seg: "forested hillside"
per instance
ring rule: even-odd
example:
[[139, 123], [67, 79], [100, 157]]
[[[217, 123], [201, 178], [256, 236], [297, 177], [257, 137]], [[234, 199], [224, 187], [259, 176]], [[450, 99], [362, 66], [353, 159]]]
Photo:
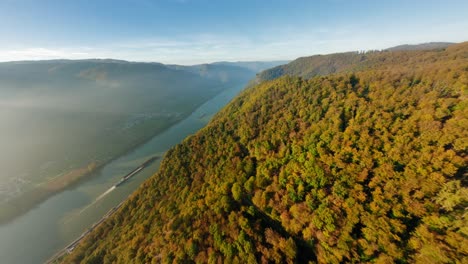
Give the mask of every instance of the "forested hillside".
[[355, 71], [378, 68], [385, 68], [389, 69], [395, 67], [404, 65], [407, 66], [411, 65], [417, 67], [423, 67], [425, 63], [430, 62], [433, 58], [434, 52], [450, 46], [450, 43], [427, 43], [418, 45], [404, 45], [398, 46], [382, 51], [352, 52], [340, 53], [325, 55], [317, 55], [299, 58], [285, 65], [280, 65], [264, 71], [258, 75], [257, 82], [274, 79], [284, 75], [297, 76], [307, 78], [311, 78], [318, 75], [323, 75], [346, 72], [350, 73]]
[[446, 42], [428, 42], [430, 43], [412, 44], [414, 45], [408, 44], [401, 45], [395, 46], [387, 49], [385, 50], [394, 51], [415, 50], [423, 50], [444, 49], [450, 46], [450, 45], [454, 45], [456, 43]]
[[[208, 126], [170, 150], [166, 155], [159, 171], [134, 193], [118, 212], [93, 232], [65, 259], [63, 263], [168, 263], [172, 262], [223, 263], [336, 263], [343, 262], [366, 263], [466, 263], [468, 256], [468, 191], [467, 187], [468, 105], [468, 43], [462, 43], [443, 50], [383, 52], [361, 54], [349, 53], [300, 59], [280, 69], [290, 75], [264, 82], [246, 90], [217, 115]], [[317, 66], [309, 61], [317, 61]]]

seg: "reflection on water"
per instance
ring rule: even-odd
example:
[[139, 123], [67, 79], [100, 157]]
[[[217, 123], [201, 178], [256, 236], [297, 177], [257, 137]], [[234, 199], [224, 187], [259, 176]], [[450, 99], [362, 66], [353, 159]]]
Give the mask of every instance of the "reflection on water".
[[204, 104], [190, 116], [126, 155], [109, 163], [93, 177], [77, 186], [54, 196], [10, 223], [0, 226], [0, 257], [1, 263], [41, 263], [75, 239], [109, 210], [118, 204], [136, 189], [146, 179], [152, 175], [159, 168], [160, 160], [157, 160], [120, 186], [115, 188], [114, 184], [125, 175], [153, 156], [163, 156], [168, 149], [179, 142], [187, 136], [194, 133], [205, 125], [214, 113], [226, 104], [243, 88], [236, 87], [225, 91]]

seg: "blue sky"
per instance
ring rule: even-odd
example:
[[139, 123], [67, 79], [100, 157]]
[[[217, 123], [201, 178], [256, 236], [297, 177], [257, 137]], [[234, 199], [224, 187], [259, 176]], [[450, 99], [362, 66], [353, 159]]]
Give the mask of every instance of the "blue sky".
[[203, 63], [224, 60], [234, 61], [243, 60], [274, 60], [293, 59], [301, 56], [355, 50], [381, 49], [404, 43], [419, 43], [433, 41], [444, 41], [459, 42], [468, 40], [468, 1], [463, 0], [316, 0], [98, 0], [0, 0], [0, 61], [67, 58], [72, 59], [95, 58], [110, 58], [137, 61], [154, 61], [166, 63], [189, 64]]

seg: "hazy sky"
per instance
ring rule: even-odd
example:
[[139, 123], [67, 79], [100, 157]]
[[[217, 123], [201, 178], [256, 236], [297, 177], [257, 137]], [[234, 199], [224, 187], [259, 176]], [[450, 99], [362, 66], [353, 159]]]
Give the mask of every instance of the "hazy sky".
[[291, 59], [307, 55], [355, 50], [380, 49], [404, 43], [417, 43], [433, 41], [444, 41], [459, 42], [468, 40], [468, 0], [337, 0], [193, 0], [0, 0], [0, 61], [67, 58], [71, 59], [92, 58], [111, 58], [135, 61], [156, 61], [166, 63], [191, 64], [224, 60], [268, 60]]

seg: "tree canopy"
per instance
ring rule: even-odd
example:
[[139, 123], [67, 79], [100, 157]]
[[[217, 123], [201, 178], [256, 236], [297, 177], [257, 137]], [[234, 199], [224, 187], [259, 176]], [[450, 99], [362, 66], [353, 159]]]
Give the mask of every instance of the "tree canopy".
[[[354, 56], [370, 56], [380, 63], [355, 62], [344, 71], [322, 75], [296, 74], [305, 77], [284, 76], [247, 89], [217, 115], [208, 126], [168, 151], [158, 172], [141, 186], [117, 213], [93, 232], [65, 259], [65, 263], [170, 263], [174, 262], [219, 263], [338, 263], [343, 262], [408, 263], [461, 263], [468, 258], [468, 232], [467, 219], [468, 195], [466, 171], [468, 136], [468, 42], [436, 51], [379, 52], [375, 54]], [[311, 72], [298, 68], [298, 72]]]

